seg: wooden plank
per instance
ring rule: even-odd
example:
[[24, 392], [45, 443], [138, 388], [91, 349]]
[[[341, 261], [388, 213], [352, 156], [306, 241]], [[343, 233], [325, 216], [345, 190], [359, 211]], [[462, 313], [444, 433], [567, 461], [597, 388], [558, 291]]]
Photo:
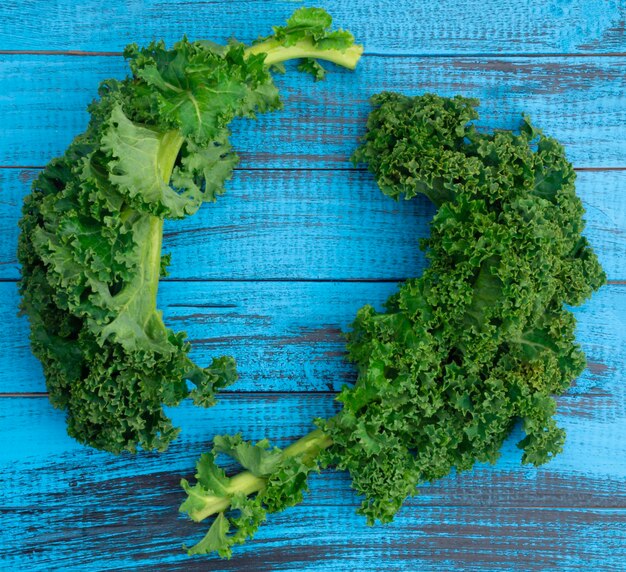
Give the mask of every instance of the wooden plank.
[[[46, 397], [0, 397], [0, 426], [4, 437], [0, 446], [0, 466], [3, 472], [3, 495], [0, 508], [20, 510], [32, 505], [28, 489], [40, 491], [38, 503], [42, 506], [66, 505], [71, 512], [85, 508], [87, 496], [107, 505], [108, 511], [124, 509], [120, 501], [125, 497], [137, 513], [141, 504], [152, 506], [180, 502], [181, 493], [178, 484], [181, 477], [192, 477], [196, 459], [209, 448], [214, 435], [241, 432], [246, 439], [257, 440], [266, 437], [279, 446], [285, 446], [313, 429], [312, 420], [317, 417], [329, 417], [339, 410], [332, 394], [279, 394], [259, 393], [249, 395], [224, 395], [215, 407], [208, 409], [196, 407], [189, 401], [168, 410], [176, 425], [182, 427], [181, 434], [166, 452], [113, 455], [82, 446], [66, 434], [63, 413], [52, 408]], [[626, 411], [598, 395], [592, 405], [590, 395], [572, 394], [559, 398], [558, 422], [568, 432], [564, 451], [548, 464], [540, 468], [521, 465], [521, 453], [515, 444], [524, 436], [518, 425], [504, 444], [497, 465], [479, 464], [471, 471], [452, 475], [420, 488], [420, 495], [406, 502], [411, 506], [472, 506], [578, 508], [626, 508]], [[348, 475], [325, 470], [314, 482], [310, 498], [316, 504], [356, 506], [360, 501], [349, 488]], [[621, 390], [614, 387], [610, 389], [616, 394]]]
[[[567, 147], [570, 159], [579, 167], [626, 167], [626, 141], [623, 135], [626, 118], [626, 106], [620, 104], [626, 89], [626, 57], [596, 57], [574, 58], [561, 57], [527, 58], [466, 57], [458, 58], [424, 57], [371, 57], [365, 57], [356, 72], [340, 71], [329, 75], [326, 81], [313, 84], [308, 76], [291, 72], [277, 80], [285, 99], [285, 111], [261, 116], [257, 122], [240, 120], [234, 124], [233, 144], [242, 157], [242, 167], [285, 168], [349, 167], [348, 159], [364, 129], [365, 118], [370, 109], [367, 99], [380, 90], [394, 90], [409, 93], [432, 91], [444, 95], [462, 94], [480, 98], [482, 102], [480, 125], [486, 128], [515, 128], [522, 112], [528, 113], [547, 133], [556, 137]], [[41, 165], [62, 152], [74, 136], [84, 128], [88, 117], [84, 107], [96, 96], [97, 85], [103, 78], [124, 76], [127, 68], [120, 57], [4, 56], [0, 64], [0, 115], [3, 119], [3, 137], [0, 143], [0, 165]]]
[[[418, 245], [418, 239], [428, 236], [428, 224], [436, 209], [426, 200], [395, 202], [381, 194], [368, 172], [348, 171], [237, 171], [229, 185], [228, 194], [213, 204], [204, 205], [197, 214], [182, 221], [166, 221], [163, 250], [172, 254], [172, 263], [169, 269], [171, 279], [364, 279], [396, 278], [420, 272], [426, 260]], [[23, 196], [30, 192], [30, 182], [39, 172], [35, 170], [0, 169], [0, 278], [17, 279], [19, 275], [16, 254], [18, 226]], [[608, 241], [615, 242], [615, 234], [603, 233]], [[599, 177], [596, 187], [605, 188]]]
[[260, 569], [277, 569], [354, 570], [374, 557], [403, 566], [447, 564], [446, 570], [472, 563], [503, 571], [513, 562], [517, 568], [544, 570], [560, 566], [568, 570], [600, 557], [608, 570], [623, 557], [626, 534], [626, 426], [623, 410], [618, 418], [602, 414], [602, 403], [595, 404], [598, 415], [593, 420], [573, 409], [559, 416], [569, 435], [565, 451], [546, 466], [536, 469], [519, 465], [520, 453], [513, 444], [522, 437], [518, 427], [504, 445], [502, 458], [494, 467], [482, 465], [467, 473], [449, 476], [422, 489], [422, 494], [407, 503], [392, 526], [369, 528], [353, 513], [358, 502], [345, 474], [328, 471], [312, 478], [312, 487], [303, 505], [279, 515], [271, 515], [254, 542], [241, 549], [229, 564], [210, 559], [188, 560], [179, 550], [180, 544], [200, 538], [206, 529], [177, 515], [176, 509], [182, 499], [178, 479], [191, 476], [196, 457], [207, 448], [212, 434], [242, 430], [247, 439], [267, 436], [282, 445], [307, 431], [312, 417], [331, 414], [334, 409], [330, 395], [244, 395], [223, 398], [213, 410], [202, 410], [187, 403], [173, 412], [176, 421], [184, 427], [180, 438], [166, 453], [113, 456], [82, 447], [65, 435], [62, 414], [52, 411], [45, 398], [0, 398], [0, 469], [3, 475], [3, 519], [0, 561], [9, 569], [45, 569], [56, 565], [65, 569], [96, 570], [114, 561], [116, 567], [134, 569], [158, 565], [160, 569], [244, 570], [254, 560]]
[[[359, 171], [272, 171], [237, 171], [230, 183], [227, 195], [214, 204], [204, 205], [197, 214], [182, 221], [167, 221], [165, 227], [164, 251], [172, 254], [170, 279], [235, 279], [393, 279], [419, 275], [426, 262], [417, 240], [428, 235], [430, 222], [435, 210], [426, 198], [395, 202], [380, 193], [370, 175]], [[596, 250], [611, 280], [626, 280], [623, 258], [626, 251], [626, 192], [626, 171], [579, 172], [577, 190], [585, 205], [588, 224], [586, 234]], [[0, 169], [0, 279], [15, 279], [19, 277], [16, 249], [21, 203], [38, 171], [23, 169]]]
[[[336, 0], [326, 0], [322, 5], [333, 15], [336, 25], [350, 29], [369, 52], [403, 54], [545, 53], [600, 53], [626, 51], [626, 41], [622, 28], [626, 10], [619, 1], [573, 0], [566, 3], [550, 3], [539, 0], [503, 3], [498, 0], [446, 0], [433, 9], [430, 0], [384, 0], [374, 3], [347, 3]], [[209, 2], [180, 0], [164, 2], [109, 3], [103, 0], [91, 0], [82, 4], [79, 10], [71, 0], [54, 1], [32, 0], [18, 3], [4, 3], [0, 8], [0, 17], [5, 24], [0, 37], [0, 50], [92, 50], [120, 51], [129, 42], [147, 43], [155, 38], [165, 38], [169, 44], [186, 34], [190, 37], [224, 42], [232, 35], [246, 43], [271, 32], [272, 26], [281, 24], [300, 5], [290, 0], [268, 2], [249, 0], [235, 3], [223, 0]]]
[[[108, 518], [96, 509], [84, 509], [94, 517], [83, 516], [79, 519], [54, 520], [62, 516], [55, 510], [29, 509], [28, 514], [10, 515], [4, 531], [9, 541], [0, 562], [9, 570], [42, 570], [61, 569], [65, 571], [138, 570], [178, 571], [182, 572], [283, 570], [349, 572], [356, 570], [383, 570], [388, 571], [495, 570], [502, 571], [588, 570], [592, 566], [604, 572], [622, 572], [625, 550], [626, 510], [501, 508], [473, 507], [421, 508], [411, 515], [402, 514], [390, 525], [368, 528], [349, 508], [306, 505], [288, 509], [285, 514], [271, 515], [253, 540], [237, 548], [231, 561], [221, 561], [216, 556], [187, 557], [181, 547], [199, 541], [207, 529], [175, 517], [175, 509], [128, 515], [122, 521]], [[23, 524], [28, 526], [28, 532], [21, 534]]]
[[[303, 282], [166, 282], [160, 288], [159, 301], [166, 323], [176, 330], [187, 331], [192, 347], [192, 357], [200, 364], [207, 364], [213, 356], [228, 354], [235, 357], [239, 365], [240, 379], [232, 389], [239, 392], [262, 391], [334, 391], [354, 379], [354, 370], [344, 359], [344, 344], [341, 332], [348, 328], [358, 308], [367, 303], [379, 306], [396, 288], [395, 283]], [[579, 322], [578, 338], [587, 354], [589, 368], [577, 381], [578, 392], [587, 394], [596, 386], [600, 397], [610, 399], [612, 410], [618, 411], [626, 398], [626, 385], [621, 382], [625, 367], [626, 327], [626, 286], [613, 284], [604, 288], [582, 307], [574, 309]], [[45, 391], [45, 386], [40, 366], [29, 350], [27, 319], [16, 316], [18, 299], [15, 283], [0, 283], [0, 298], [4, 301], [0, 309], [0, 393]], [[590, 395], [589, 407], [593, 409], [595, 396]]]

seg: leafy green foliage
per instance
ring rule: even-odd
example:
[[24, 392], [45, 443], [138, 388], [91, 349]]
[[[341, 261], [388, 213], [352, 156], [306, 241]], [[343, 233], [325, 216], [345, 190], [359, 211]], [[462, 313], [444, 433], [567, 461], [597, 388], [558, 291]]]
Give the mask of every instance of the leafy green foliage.
[[583, 236], [582, 202], [575, 196], [575, 174], [560, 144], [536, 130], [525, 117], [519, 132], [479, 133], [469, 120], [477, 118], [474, 100], [426, 95], [413, 98], [385, 92], [372, 99], [377, 108], [369, 115], [367, 135], [353, 160], [367, 162], [384, 192], [393, 197], [426, 194], [439, 208], [431, 224], [431, 236], [424, 244], [431, 264], [419, 279], [408, 280], [388, 301], [383, 314], [368, 306], [360, 310], [348, 338], [349, 357], [359, 368], [358, 382], [340, 393], [343, 410], [335, 419], [321, 424], [335, 442], [325, 461], [350, 471], [355, 489], [366, 496], [360, 511], [371, 521], [388, 522], [417, 484], [447, 475], [451, 469], [468, 470], [476, 462], [496, 462], [502, 444], [517, 419], [522, 419], [526, 438], [518, 445], [524, 450], [523, 462], [542, 465], [563, 448], [564, 433], [553, 420], [556, 405], [552, 395], [562, 393], [585, 367], [584, 355], [575, 343], [575, 319], [565, 305], [579, 305], [606, 281], [603, 271]]
[[[216, 552], [222, 557], [230, 557], [234, 545], [241, 544], [252, 537], [269, 513], [281, 511], [300, 502], [303, 494], [308, 488], [307, 478], [310, 472], [319, 469], [316, 459], [317, 449], [311, 456], [311, 445], [283, 451], [277, 448], [270, 449], [268, 441], [263, 440], [255, 444], [244, 441], [240, 435], [230, 436], [215, 436], [213, 450], [201, 456], [196, 467], [196, 483], [193, 487], [184, 479], [180, 482], [188, 497], [179, 509], [184, 512], [196, 521], [200, 521], [213, 514], [218, 514], [203, 539], [187, 551], [189, 555], [204, 554]], [[227, 455], [238, 462], [247, 472], [232, 478], [227, 477], [222, 469], [216, 463], [216, 456], [221, 453]]]
[[[80, 441], [115, 453], [138, 448], [164, 450], [177, 433], [163, 410], [163, 405], [175, 405], [189, 395], [197, 405], [212, 406], [215, 392], [238, 378], [232, 357], [215, 358], [208, 367], [199, 367], [190, 360], [185, 335], [166, 328], [156, 304], [158, 283], [170, 258], [161, 256], [163, 219], [177, 219], [194, 214], [202, 204], [221, 196], [238, 160], [229, 143], [229, 123], [236, 117], [254, 117], [255, 113], [277, 110], [282, 106], [269, 69], [285, 60], [320, 53], [353, 67], [361, 52], [344, 56], [345, 37], [340, 50], [316, 45], [335, 36], [327, 28], [331, 18], [321, 9], [300, 9], [279, 33], [289, 49], [272, 37], [267, 44], [247, 48], [234, 41], [227, 46], [184, 39], [168, 50], [162, 41], [141, 49], [132, 44], [124, 51], [133, 75], [123, 80], [108, 79], [99, 86], [100, 99], [89, 107], [91, 118], [86, 132], [76, 137], [63, 156], [50, 162], [34, 183], [32, 193], [25, 199], [17, 257], [22, 265], [21, 308], [30, 318], [32, 350], [42, 363], [52, 404], [67, 411], [68, 433]], [[245, 460], [242, 444], [237, 449]]]
[[162, 41], [140, 50], [133, 45], [126, 49], [126, 55], [131, 58], [131, 69], [136, 77], [141, 79], [149, 90], [150, 108], [156, 110], [162, 125], [178, 129], [186, 136], [201, 144], [223, 140], [226, 127], [234, 117], [253, 117], [255, 112], [269, 111], [281, 107], [278, 92], [264, 63], [264, 54], [247, 55], [243, 45], [234, 43], [216, 53], [201, 43], [193, 43], [183, 38], [171, 51], [165, 50]]
[[271, 38], [287, 48], [305, 40], [309, 40], [321, 50], [333, 50], [344, 51], [353, 46], [355, 41], [353, 36], [350, 32], [343, 30], [331, 31], [332, 17], [321, 8], [300, 8], [289, 18], [286, 25], [273, 27], [274, 34]]
[[241, 435], [232, 436], [225, 435], [214, 437], [214, 449], [215, 453], [222, 453], [229, 456], [237, 461], [242, 467], [258, 477], [262, 477], [271, 474], [282, 457], [282, 453], [277, 447], [269, 451], [269, 443], [266, 439], [258, 442], [254, 445], [243, 440]]
[[[343, 388], [338, 398], [344, 407], [334, 418], [318, 421], [316, 457], [306, 461], [349, 471], [354, 489], [364, 498], [359, 511], [370, 523], [391, 521], [407, 497], [415, 494], [418, 485], [471, 467], [477, 462], [496, 462], [504, 439], [519, 419], [526, 435], [518, 445], [523, 451], [522, 462], [541, 465], [561, 451], [566, 436], [553, 419], [557, 407], [553, 396], [564, 392], [585, 366], [584, 356], [575, 342], [575, 319], [566, 306], [579, 305], [605, 282], [605, 275], [583, 235], [583, 207], [574, 190], [575, 173], [558, 142], [542, 134], [524, 117], [519, 132], [480, 133], [473, 125], [477, 101], [456, 96], [450, 99], [428, 94], [414, 98], [386, 92], [374, 97], [366, 136], [353, 158], [355, 163], [366, 162], [383, 192], [395, 199], [425, 195], [439, 207], [431, 223], [431, 237], [423, 242], [430, 264], [421, 277], [408, 280], [388, 300], [382, 313], [368, 305], [360, 309], [348, 335], [349, 357], [359, 369], [355, 386]], [[294, 471], [294, 491], [282, 484], [279, 507], [300, 502], [304, 472]], [[280, 478], [283, 484], [290, 469], [282, 464], [264, 479]], [[234, 476], [230, 488], [247, 495]]]
[[317, 82], [324, 79], [326, 75], [326, 71], [324, 67], [316, 60], [309, 58], [305, 58], [298, 66], [298, 70], [306, 73], [310, 73]]

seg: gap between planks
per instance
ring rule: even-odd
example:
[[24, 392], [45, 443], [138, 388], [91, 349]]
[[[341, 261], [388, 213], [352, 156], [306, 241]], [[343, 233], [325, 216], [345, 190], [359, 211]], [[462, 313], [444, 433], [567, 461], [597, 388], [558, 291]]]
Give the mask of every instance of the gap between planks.
[[[287, 168], [271, 167], [236, 167], [232, 170], [236, 172], [258, 172], [271, 171], [278, 172], [282, 171], [307, 172], [313, 172], [317, 171], [324, 172], [367, 172], [366, 168], [352, 167], [291, 167]], [[574, 167], [574, 171], [579, 172], [603, 172], [626, 171], [626, 166], [613, 166], [591, 167], [580, 166]], [[0, 165], [0, 169], [11, 170], [16, 170], [20, 169], [27, 170], [43, 170], [46, 165]]]
[[[322, 283], [326, 284], [339, 283], [396, 283], [405, 282], [413, 277], [370, 278], [331, 278], [327, 279], [319, 278], [282, 278], [277, 278], [191, 278], [161, 278], [158, 283], [218, 283], [222, 282], [227, 283], [291, 283], [295, 282], [304, 283]], [[607, 280], [605, 285], [620, 286], [626, 285], [626, 280]], [[19, 278], [0, 278], [0, 283], [15, 283], [19, 282]]]
[[[418, 509], [424, 507], [440, 509], [479, 508], [485, 507], [506, 510], [542, 510], [565, 511], [582, 511], [593, 510], [599, 512], [609, 513], [626, 511], [626, 504], [608, 507], [600, 505], [582, 505], [578, 506], [574, 505], [568, 506], [543, 504], [541, 505], [535, 505], [530, 503], [522, 505], [502, 505], [495, 502], [487, 503], [481, 501], [480, 504], [473, 503], [437, 504], [423, 504], [403, 505], [400, 509]], [[357, 500], [353, 502], [348, 501], [341, 503], [332, 503], [326, 502], [320, 503], [311, 498], [310, 492], [307, 492], [308, 497], [306, 501], [307, 505], [314, 507], [334, 507], [338, 508], [351, 507], [359, 507], [361, 503]], [[21, 513], [32, 514], [34, 508], [30, 507], [0, 505], [0, 513], [4, 512], [9, 513]], [[328, 469], [338, 472], [345, 472], [334, 469]], [[425, 485], [417, 485], [418, 489]], [[412, 498], [420, 498], [419, 494]]]
[[[234, 397], [239, 396], [258, 398], [268, 397], [287, 396], [291, 397], [300, 395], [307, 396], [313, 395], [330, 397], [338, 395], [340, 391], [320, 390], [294, 391], [241, 391], [223, 390], [219, 392], [220, 396]], [[50, 394], [47, 392], [0, 392], [0, 398], [47, 398]]]
[[[513, 53], [491, 52], [479, 52], [464, 54], [434, 53], [397, 53], [371, 52], [365, 51], [361, 57], [402, 58], [448, 58], [452, 59], [473, 58], [530, 58], [534, 57], [539, 58], [564, 57], [573, 58], [585, 58], [606, 57], [613, 58], [626, 57], [626, 52], [614, 52], [596, 53], [592, 52], [576, 53], [559, 52], [547, 53], [517, 52]], [[124, 52], [112, 51], [53, 50], [0, 50], [0, 55], [25, 55], [48, 56], [89, 57], [122, 57]]]

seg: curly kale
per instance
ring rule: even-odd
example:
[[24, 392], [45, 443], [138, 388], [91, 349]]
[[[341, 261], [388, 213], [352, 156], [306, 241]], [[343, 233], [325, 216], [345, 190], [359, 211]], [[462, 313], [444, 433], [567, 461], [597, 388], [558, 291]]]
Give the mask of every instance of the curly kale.
[[[247, 471], [229, 479], [220, 490], [205, 475], [218, 472], [211, 454], [199, 460], [197, 482], [193, 490], [184, 482], [189, 498], [180, 508], [197, 521], [218, 513], [210, 532], [211, 542], [203, 541], [190, 552], [217, 551], [224, 556], [243, 534], [250, 536], [262, 521], [259, 511], [281, 509], [300, 500], [308, 472], [325, 465], [349, 471], [354, 489], [364, 498], [359, 512], [370, 522], [389, 522], [418, 485], [473, 466], [477, 462], [496, 462], [503, 442], [519, 419], [526, 435], [518, 445], [523, 451], [523, 463], [544, 464], [562, 449], [566, 433], [554, 421], [556, 403], [553, 396], [563, 393], [585, 367], [585, 357], [575, 341], [575, 318], [566, 306], [579, 305], [604, 283], [605, 275], [583, 235], [583, 208], [574, 188], [575, 174], [559, 143], [536, 130], [525, 117], [518, 132], [480, 133], [471, 122], [477, 118], [477, 100], [431, 96], [408, 97], [393, 93], [375, 95], [365, 138], [353, 158], [354, 163], [367, 163], [383, 193], [394, 198], [426, 195], [438, 208], [432, 221], [430, 238], [423, 242], [430, 264], [421, 277], [406, 281], [379, 312], [369, 305], [359, 310], [347, 339], [349, 358], [359, 369], [355, 386], [343, 388], [338, 398], [344, 407], [334, 418], [316, 421], [319, 429], [281, 453], [273, 453], [277, 467], [265, 475]], [[255, 507], [254, 525], [225, 515], [227, 508], [241, 509], [243, 496], [258, 492], [246, 501]], [[270, 490], [270, 484], [294, 461], [297, 467], [289, 479]], [[217, 440], [214, 453], [225, 452]], [[237, 528], [234, 535], [226, 535], [230, 526]]]
[[203, 41], [192, 42], [184, 39], [168, 50], [161, 41], [142, 49], [132, 45], [124, 51], [133, 75], [123, 80], [105, 80], [99, 88], [100, 99], [89, 107], [91, 118], [87, 130], [73, 141], [63, 157], [52, 160], [34, 183], [31, 195], [25, 198], [18, 251], [21, 268], [21, 308], [30, 318], [32, 350], [42, 363], [52, 404], [67, 411], [68, 433], [79, 441], [114, 453], [138, 448], [164, 450], [178, 432], [163, 411], [163, 405], [175, 405], [189, 395], [198, 405], [213, 405], [215, 392], [237, 379], [233, 357], [215, 358], [207, 368], [192, 363], [184, 333], [175, 333], [165, 326], [156, 304], [159, 277], [164, 274], [167, 258], [161, 256], [163, 221], [193, 215], [201, 205], [221, 195], [238, 159], [229, 143], [229, 123], [236, 117], [254, 117], [255, 113], [280, 109], [281, 103], [269, 69], [288, 59], [324, 59], [354, 69], [362, 51], [349, 33], [328, 31], [332, 20], [322, 9], [306, 8], [298, 11], [273, 35], [248, 48], [235, 41], [224, 47]]

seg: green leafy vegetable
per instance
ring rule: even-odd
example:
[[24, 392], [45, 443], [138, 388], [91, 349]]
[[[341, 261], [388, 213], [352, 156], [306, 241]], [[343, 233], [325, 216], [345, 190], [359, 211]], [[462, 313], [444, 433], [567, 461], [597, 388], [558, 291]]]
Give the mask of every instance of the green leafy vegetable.
[[[525, 117], [518, 132], [479, 133], [473, 125], [478, 101], [457, 97], [449, 99], [429, 94], [413, 98], [393, 93], [375, 95], [366, 136], [352, 160], [367, 163], [383, 192], [393, 198], [425, 195], [439, 208], [432, 221], [430, 238], [422, 244], [431, 263], [420, 278], [407, 280], [387, 302], [383, 313], [367, 305], [359, 311], [348, 336], [349, 357], [359, 369], [355, 386], [343, 388], [338, 398], [344, 407], [333, 419], [315, 421], [319, 428], [284, 452], [282, 459], [269, 474], [258, 474], [250, 469], [229, 479], [222, 490], [199, 481], [194, 488], [194, 506], [188, 500], [180, 508], [198, 521], [217, 513], [221, 523], [234, 497], [239, 507], [245, 494], [257, 509], [279, 510], [300, 500], [308, 472], [323, 465], [349, 471], [354, 489], [364, 498], [359, 511], [370, 522], [390, 522], [406, 498], [416, 493], [416, 485], [471, 468], [477, 462], [496, 462], [503, 442], [519, 419], [526, 436], [518, 445], [523, 451], [522, 462], [540, 465], [561, 451], [566, 436], [552, 418], [557, 407], [553, 395], [562, 393], [583, 370], [586, 359], [574, 340], [575, 319], [565, 305], [579, 305], [604, 283], [606, 277], [582, 233], [584, 227], [582, 202], [575, 196], [574, 172], [559, 143], [539, 132]], [[191, 553], [215, 551], [226, 557], [239, 534], [231, 517], [228, 532], [235, 527], [235, 534], [222, 534], [218, 547], [201, 541]], [[267, 492], [276, 480], [296, 483], [292, 490], [284, 484], [270, 497]], [[222, 450], [223, 437], [216, 441], [216, 451]], [[299, 442], [308, 444], [305, 452], [298, 450]], [[274, 506], [274, 494], [281, 500]]]
[[[281, 103], [269, 69], [292, 58], [323, 59], [354, 69], [362, 51], [347, 32], [330, 32], [331, 17], [320, 9], [302, 8], [272, 36], [249, 48], [235, 41], [226, 46], [184, 39], [168, 50], [161, 41], [142, 49], [132, 45], [124, 51], [133, 75], [123, 80], [105, 80], [99, 90], [100, 100], [90, 106], [91, 119], [86, 132], [76, 137], [62, 158], [52, 160], [34, 183], [32, 193], [25, 199], [17, 254], [23, 270], [20, 285], [22, 310], [30, 317], [32, 350], [42, 363], [52, 404], [67, 411], [68, 433], [80, 441], [115, 453], [138, 448], [163, 450], [178, 433], [163, 411], [163, 405], [175, 405], [189, 395], [197, 405], [212, 406], [215, 391], [233, 382], [237, 376], [232, 357], [215, 358], [207, 368], [192, 363], [184, 333], [175, 333], [166, 327], [156, 306], [158, 282], [169, 259], [161, 256], [163, 220], [187, 217], [222, 194], [238, 158], [229, 144], [229, 122], [236, 117], [254, 117], [255, 113], [280, 109]], [[218, 539], [224, 526], [218, 524], [213, 535]]]
[[[184, 479], [180, 482], [188, 497], [179, 509], [197, 522], [217, 513], [217, 517], [203, 539], [187, 551], [189, 555], [217, 552], [221, 557], [230, 557], [234, 545], [241, 544], [253, 536], [266, 517], [267, 513], [279, 512], [302, 501], [303, 494], [308, 488], [307, 478], [310, 472], [319, 470], [318, 456], [320, 451], [331, 444], [331, 440], [318, 429], [282, 451], [277, 448], [270, 449], [267, 439], [254, 444], [242, 440], [241, 436], [215, 436], [212, 452], [203, 454], [197, 464], [196, 483], [193, 487]], [[222, 453], [236, 460], [247, 471], [228, 478], [215, 461], [217, 453]], [[226, 509], [230, 509], [230, 514], [226, 517]], [[235, 531], [228, 535], [231, 528]]]

